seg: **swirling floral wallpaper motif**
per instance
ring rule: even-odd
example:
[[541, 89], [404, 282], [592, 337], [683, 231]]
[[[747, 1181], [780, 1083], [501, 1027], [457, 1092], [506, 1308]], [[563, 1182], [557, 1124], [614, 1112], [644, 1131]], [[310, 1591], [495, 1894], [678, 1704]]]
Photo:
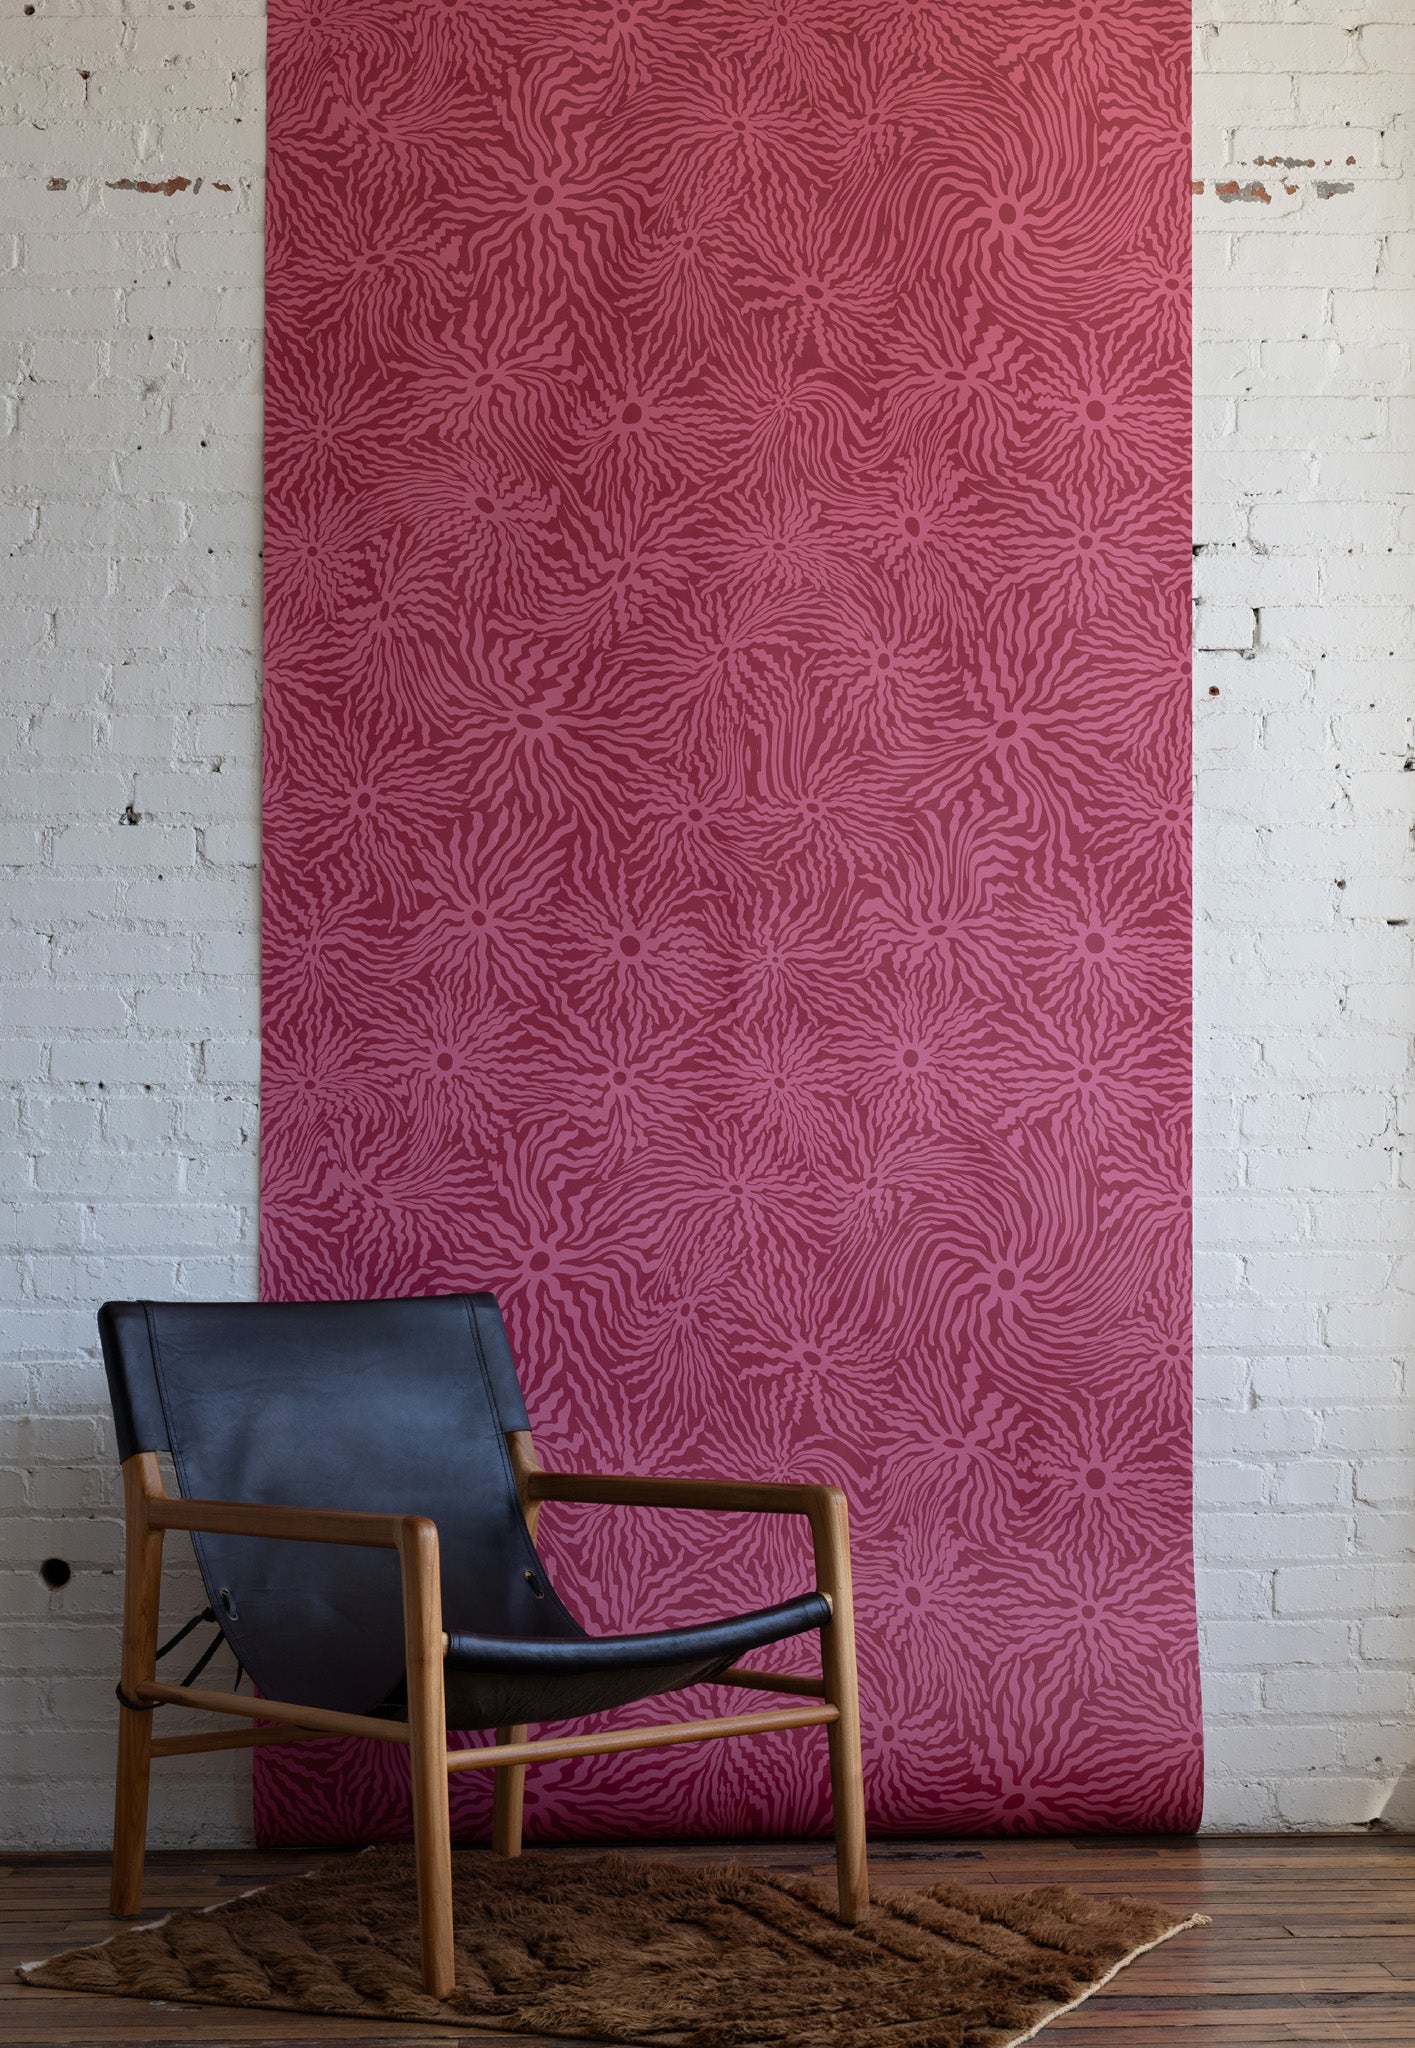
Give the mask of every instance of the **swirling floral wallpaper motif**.
[[[271, 1297], [495, 1288], [508, 1311], [544, 1459], [572, 1467], [839, 1479], [853, 1502], [871, 1814], [886, 1831], [1185, 1827], [1197, 1820], [1201, 1765], [1189, 1536], [1186, 9], [1153, 0], [271, 0], [263, 1273]], [[809, 1732], [533, 1772], [528, 1825], [539, 1835], [819, 1831], [829, 1819], [823, 1741]], [[561, 1510], [544, 1528], [566, 1591], [594, 1630], [742, 1609], [809, 1583], [804, 1544], [788, 1525]], [[365, 1839], [406, 1829], [405, 1791], [387, 1747], [260, 1755], [258, 1817], [265, 1839]], [[459, 1829], [485, 1825], [487, 1786], [456, 1781]]]

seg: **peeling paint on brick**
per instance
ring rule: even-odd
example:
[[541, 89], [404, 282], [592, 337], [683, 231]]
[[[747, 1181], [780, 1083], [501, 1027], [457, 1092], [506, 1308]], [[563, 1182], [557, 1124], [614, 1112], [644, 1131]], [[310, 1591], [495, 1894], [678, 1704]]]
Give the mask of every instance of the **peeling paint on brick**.
[[125, 178], [107, 181], [109, 189], [170, 196], [189, 189], [199, 189], [200, 179], [193, 187], [193, 181], [184, 177], [173, 177], [161, 182]]
[[1236, 179], [1215, 183], [1215, 193], [1223, 203], [1232, 203], [1236, 201], [1271, 204], [1271, 195], [1260, 181], [1241, 183]]
[[1351, 193], [1355, 189], [1353, 181], [1316, 180], [1315, 189], [1319, 198], [1328, 199], [1341, 194]]

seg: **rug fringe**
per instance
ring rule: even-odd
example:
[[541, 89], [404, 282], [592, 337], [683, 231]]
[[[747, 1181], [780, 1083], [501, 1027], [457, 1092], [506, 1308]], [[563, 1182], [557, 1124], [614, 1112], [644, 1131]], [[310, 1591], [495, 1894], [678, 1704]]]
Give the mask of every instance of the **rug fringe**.
[[[177, 1912], [194, 1910], [203, 1914], [216, 1911], [231, 1903], [231, 1899], [216, 1899], [206, 1907], [197, 1909], [177, 1908], [152, 1921], [127, 1923], [100, 1942], [87, 1945], [94, 1949], [100, 1949], [130, 1933], [139, 1933], [157, 1930], [174, 1918]], [[251, 1887], [234, 1894], [235, 1898], [249, 1898], [284, 1882], [285, 1878], [275, 1878], [264, 1884]], [[40, 1968], [53, 1957], [15, 1964], [15, 1975], [26, 1976], [32, 1971]], [[312, 1869], [294, 1874], [299, 1877], [307, 1877], [316, 1874]]]
[[1143, 1955], [1152, 1951], [1177, 1935], [1194, 1928], [1212, 1924], [1211, 1916], [1198, 1914], [1178, 1923], [1152, 1940], [1137, 1947], [1118, 1961], [1115, 1965], [1071, 2002], [1052, 2009], [1036, 2021], [1026, 2032], [1019, 2034], [1002, 2044], [1002, 2048], [1021, 2048], [1057, 2019], [1076, 2010], [1093, 1997], [1122, 1971]]

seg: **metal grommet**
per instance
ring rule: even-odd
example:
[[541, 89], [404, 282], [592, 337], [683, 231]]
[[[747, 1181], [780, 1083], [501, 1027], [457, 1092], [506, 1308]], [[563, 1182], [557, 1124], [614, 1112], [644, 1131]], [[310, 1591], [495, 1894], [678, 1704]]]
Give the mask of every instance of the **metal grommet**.
[[546, 1589], [536, 1573], [530, 1569], [526, 1569], [523, 1574], [525, 1580], [535, 1598], [544, 1600]]

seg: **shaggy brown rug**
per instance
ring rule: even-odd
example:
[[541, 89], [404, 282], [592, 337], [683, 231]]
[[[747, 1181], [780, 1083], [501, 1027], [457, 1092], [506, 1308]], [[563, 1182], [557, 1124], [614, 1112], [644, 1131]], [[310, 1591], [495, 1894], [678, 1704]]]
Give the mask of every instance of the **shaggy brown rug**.
[[421, 1991], [411, 1852], [388, 1846], [201, 1911], [188, 1911], [21, 1969], [28, 1984], [188, 2003], [232, 2005], [692, 2048], [1012, 2048], [1089, 1995], [1136, 1955], [1195, 1923], [1136, 1898], [1092, 1898], [1058, 1885], [1019, 1893], [939, 1883], [922, 1892], [885, 1892], [861, 1926], [846, 1930], [833, 1919], [833, 1890], [818, 1883], [729, 1864], [699, 1869], [614, 1854], [581, 1861], [537, 1853], [512, 1861], [473, 1851], [454, 1857], [458, 1989], [443, 2003]]

